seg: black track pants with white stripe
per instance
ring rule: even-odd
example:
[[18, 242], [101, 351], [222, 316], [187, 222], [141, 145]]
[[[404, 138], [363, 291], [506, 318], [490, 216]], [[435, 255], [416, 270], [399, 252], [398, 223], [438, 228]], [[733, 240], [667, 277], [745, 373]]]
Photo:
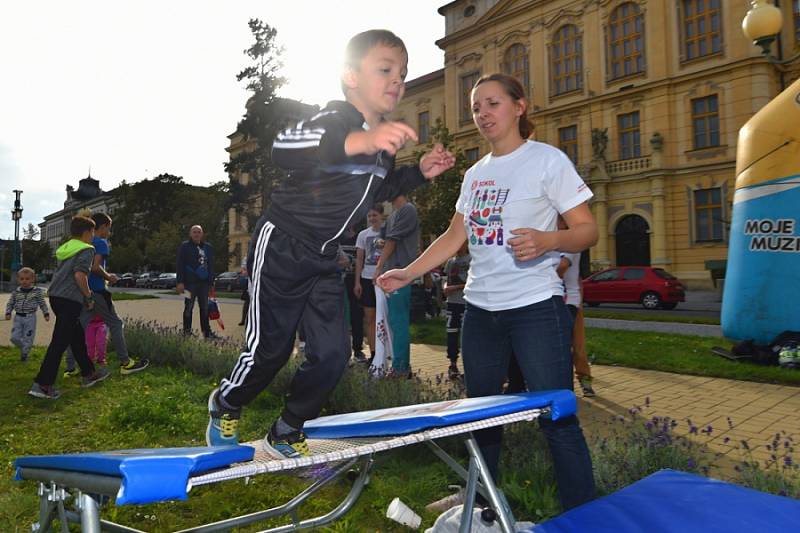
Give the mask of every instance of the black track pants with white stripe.
[[345, 291], [339, 268], [334, 257], [325, 258], [262, 218], [254, 232], [248, 259], [251, 276], [251, 293], [246, 331], [246, 345], [229, 376], [221, 382], [221, 392], [226, 403], [237, 407], [247, 405], [269, 384], [291, 355], [298, 324], [302, 318], [306, 337], [305, 360], [292, 379], [282, 415], [283, 419], [294, 427], [300, 428], [305, 421], [316, 418], [345, 370], [350, 356], [345, 314]]

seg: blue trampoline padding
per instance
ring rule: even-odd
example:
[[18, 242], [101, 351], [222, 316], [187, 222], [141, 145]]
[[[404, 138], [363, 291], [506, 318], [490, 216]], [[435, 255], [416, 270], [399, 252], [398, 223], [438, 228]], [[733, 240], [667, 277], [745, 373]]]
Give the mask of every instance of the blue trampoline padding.
[[186, 499], [188, 479], [193, 475], [228, 466], [233, 463], [251, 461], [254, 455], [254, 448], [247, 446], [222, 446], [151, 449], [139, 449], [44, 456], [30, 456], [18, 458], [15, 462], [16, 479], [22, 479], [19, 468], [33, 468], [68, 471], [122, 478], [119, 492], [116, 500], [118, 504], [140, 504], [171, 499]]
[[450, 426], [538, 408], [550, 407], [552, 420], [559, 419], [574, 414], [576, 410], [576, 399], [574, 393], [567, 389], [482, 397], [446, 401], [322, 417], [308, 422], [304, 426], [304, 431], [310, 438], [347, 438], [403, 435], [434, 428]]
[[576, 508], [531, 529], [530, 533], [561, 533], [585, 531], [596, 533], [676, 533], [784, 532], [800, 530], [800, 501], [773, 495], [693, 474], [668, 470], [662, 470], [614, 493]]

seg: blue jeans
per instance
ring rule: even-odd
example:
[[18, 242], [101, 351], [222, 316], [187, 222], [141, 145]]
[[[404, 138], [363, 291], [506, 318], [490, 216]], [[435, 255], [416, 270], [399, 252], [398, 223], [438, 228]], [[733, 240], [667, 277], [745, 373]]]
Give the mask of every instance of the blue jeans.
[[[462, 354], [466, 387], [469, 398], [500, 394], [508, 373], [510, 355], [513, 349], [529, 391], [556, 389], [573, 389], [571, 345], [572, 319], [561, 297], [553, 298], [521, 308], [492, 312], [467, 304], [462, 331]], [[590, 454], [577, 418], [573, 415], [557, 421], [540, 418], [539, 423], [548, 443], [552, 455], [561, 504], [565, 511], [593, 499], [595, 491]], [[502, 436], [502, 426], [476, 432], [476, 438], [493, 477], [497, 479]]]
[[392, 339], [392, 368], [397, 371], [406, 371], [410, 369], [410, 318], [411, 286], [407, 286], [397, 290], [387, 298], [388, 306], [388, 311], [389, 315], [388, 320], [391, 329]]

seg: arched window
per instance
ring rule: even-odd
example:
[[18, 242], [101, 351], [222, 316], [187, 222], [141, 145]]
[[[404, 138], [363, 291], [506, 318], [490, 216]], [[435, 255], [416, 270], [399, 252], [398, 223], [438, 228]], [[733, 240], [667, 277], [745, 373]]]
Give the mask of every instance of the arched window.
[[564, 25], [555, 33], [551, 47], [550, 54], [552, 89], [554, 95], [582, 89], [582, 39], [575, 25]]
[[684, 45], [684, 59], [689, 60], [721, 52], [722, 46], [721, 9], [719, 0], [682, 0], [682, 29]]
[[800, 43], [800, 0], [793, 0], [793, 13], [795, 33], [796, 43]]
[[529, 67], [527, 50], [523, 44], [513, 44], [508, 48], [504, 54], [501, 66], [501, 71], [505, 74], [510, 75], [518, 79], [522, 84], [527, 94], [529, 90]]
[[638, 5], [629, 2], [620, 5], [611, 13], [607, 30], [608, 47], [609, 79], [616, 79], [644, 72], [645, 66], [644, 43], [644, 18]]

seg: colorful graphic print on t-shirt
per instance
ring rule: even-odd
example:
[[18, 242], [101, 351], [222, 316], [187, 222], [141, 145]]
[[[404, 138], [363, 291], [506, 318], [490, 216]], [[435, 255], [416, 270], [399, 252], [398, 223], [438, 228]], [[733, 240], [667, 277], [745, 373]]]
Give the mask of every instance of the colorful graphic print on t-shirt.
[[474, 188], [469, 199], [468, 230], [469, 244], [474, 246], [487, 245], [503, 246], [504, 240], [502, 218], [502, 210], [511, 189], [496, 187], [494, 180], [474, 181]]

